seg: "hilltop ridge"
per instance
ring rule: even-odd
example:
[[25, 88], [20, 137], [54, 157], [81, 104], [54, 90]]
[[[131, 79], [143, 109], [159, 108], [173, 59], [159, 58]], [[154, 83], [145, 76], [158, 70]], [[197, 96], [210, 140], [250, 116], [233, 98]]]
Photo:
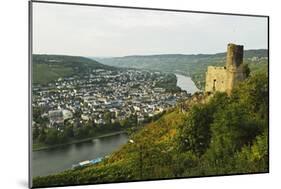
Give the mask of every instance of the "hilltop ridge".
[[33, 78], [33, 83], [36, 84], [46, 84], [51, 81], [53, 81], [61, 77], [65, 77], [75, 75], [80, 75], [91, 72], [94, 69], [117, 69], [111, 66], [105, 65], [104, 65], [94, 60], [85, 57], [77, 56], [59, 55], [39, 54], [35, 54], [32, 56], [33, 64], [32, 62]]

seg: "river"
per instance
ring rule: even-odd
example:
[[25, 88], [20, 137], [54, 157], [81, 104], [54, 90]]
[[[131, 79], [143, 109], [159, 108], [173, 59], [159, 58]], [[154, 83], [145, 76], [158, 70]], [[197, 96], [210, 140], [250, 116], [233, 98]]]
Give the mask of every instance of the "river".
[[183, 90], [187, 91], [187, 93], [191, 93], [192, 94], [199, 90], [194, 83], [190, 77], [184, 76], [179, 74], [175, 74], [177, 78], [177, 86], [179, 87]]
[[124, 133], [123, 134], [119, 134], [91, 140], [90, 141], [74, 144], [72, 144], [52, 149], [37, 151], [32, 152], [32, 173], [33, 177], [36, 176], [45, 176], [51, 174], [57, 173], [71, 168], [73, 164], [76, 164], [82, 161], [94, 159], [99, 157], [103, 157], [117, 150], [128, 141], [128, 135]]

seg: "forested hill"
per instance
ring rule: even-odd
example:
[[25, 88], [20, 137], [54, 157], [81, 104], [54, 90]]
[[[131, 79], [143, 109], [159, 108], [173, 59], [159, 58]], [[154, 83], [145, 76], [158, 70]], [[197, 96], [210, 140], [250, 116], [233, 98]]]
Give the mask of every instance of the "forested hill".
[[[226, 53], [218, 53], [216, 54], [189, 54], [191, 55], [185, 54], [170, 54], [148, 55], [138, 55], [119, 57], [101, 58], [97, 58], [99, 57], [93, 58], [104, 64], [109, 65], [123, 67], [129, 67], [147, 69], [153, 69], [165, 71], [173, 71], [179, 69], [182, 64], [190, 64], [195, 63], [199, 64], [199, 65], [205, 61], [210, 63], [222, 60], [226, 58]], [[255, 50], [244, 50], [244, 59], [251, 59], [255, 57], [258, 59], [264, 57], [268, 57], [268, 50], [264, 49], [259, 49]]]
[[[181, 54], [170, 54], [150, 55], [144, 56], [140, 55], [132, 56], [117, 57], [105, 58], [94, 58], [104, 64], [119, 67], [123, 67], [143, 69], [162, 71], [169, 72], [177, 73], [185, 75], [190, 76], [196, 84], [198, 88], [203, 89], [204, 87], [205, 73], [208, 66], [224, 66], [226, 59], [226, 53], [208, 54], [199, 54], [195, 55], [193, 54], [189, 55]], [[264, 49], [259, 49], [255, 50], [244, 50], [244, 63], [248, 64], [252, 71], [254, 72], [258, 69], [266, 69], [268, 60], [268, 50]]]
[[33, 64], [32, 62], [33, 83], [36, 84], [46, 84], [51, 81], [53, 81], [61, 77], [63, 77], [75, 75], [79, 75], [87, 73], [93, 70], [94, 69], [116, 69], [112, 67], [107, 65], [104, 65], [94, 60], [88, 58], [77, 56], [56, 55], [34, 54], [32, 58]]
[[268, 172], [268, 122], [268, 75], [265, 73], [259, 73], [251, 75], [247, 80], [238, 84], [230, 97], [224, 93], [218, 93], [211, 97], [207, 97], [202, 94], [195, 94], [189, 101], [183, 102], [177, 107], [166, 112], [160, 119], [145, 126], [129, 138], [134, 142], [125, 144], [122, 148], [111, 155], [100, 163], [79, 169], [75, 170], [70, 170], [57, 174], [44, 177], [39, 177], [33, 178], [33, 187], [70, 185], [96, 183], [114, 182], [170, 178], [175, 178], [201, 176], [249, 173]]

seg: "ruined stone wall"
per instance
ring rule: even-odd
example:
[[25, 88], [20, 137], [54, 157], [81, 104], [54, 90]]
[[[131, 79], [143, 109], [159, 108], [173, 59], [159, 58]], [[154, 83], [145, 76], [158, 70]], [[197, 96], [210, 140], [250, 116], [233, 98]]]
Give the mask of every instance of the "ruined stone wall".
[[246, 78], [246, 74], [244, 68], [243, 70], [243, 65], [240, 65], [237, 69], [233, 70], [228, 70], [228, 80], [229, 80], [227, 89], [230, 93], [231, 91], [235, 85], [236, 85], [241, 81], [245, 80]]
[[214, 92], [216, 91], [225, 92], [227, 83], [228, 83], [227, 78], [227, 71], [225, 67], [219, 67], [209, 66], [206, 75], [206, 82], [205, 91], [208, 92]]

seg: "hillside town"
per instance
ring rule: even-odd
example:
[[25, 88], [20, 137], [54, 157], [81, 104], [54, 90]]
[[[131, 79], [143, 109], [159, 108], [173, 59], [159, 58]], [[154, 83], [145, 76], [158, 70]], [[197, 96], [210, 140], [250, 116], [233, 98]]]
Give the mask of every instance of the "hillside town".
[[[165, 80], [171, 75], [158, 72], [141, 71], [132, 69], [116, 70], [94, 69], [91, 73], [83, 76], [74, 76], [62, 78], [50, 83], [46, 86], [36, 85], [33, 86], [33, 100], [32, 104], [33, 108], [41, 108], [41, 117], [49, 120], [48, 127], [62, 126], [66, 119], [69, 123], [74, 123], [74, 115], [79, 115], [81, 123], [91, 121], [97, 125], [106, 125], [108, 122], [111, 123], [119, 122], [132, 116], [136, 116], [136, 122], [141, 123], [150, 118], [161, 113], [168, 108], [175, 106], [177, 101], [188, 98], [189, 94], [184, 91], [171, 92], [163, 87], [158, 87], [159, 83], [165, 84]], [[37, 124], [34, 120], [32, 124]]]

